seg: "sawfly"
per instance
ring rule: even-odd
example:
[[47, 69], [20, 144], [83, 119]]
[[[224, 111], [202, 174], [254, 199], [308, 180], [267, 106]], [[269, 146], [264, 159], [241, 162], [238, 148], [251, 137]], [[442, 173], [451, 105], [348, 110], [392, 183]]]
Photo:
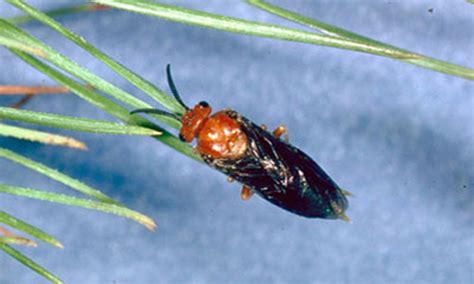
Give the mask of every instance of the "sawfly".
[[130, 113], [154, 113], [174, 118], [181, 122], [182, 126], [179, 132], [179, 138], [183, 141], [188, 143], [197, 140], [195, 149], [205, 163], [228, 176], [230, 180], [236, 180], [243, 185], [241, 193], [242, 199], [247, 200], [255, 193], [277, 206], [298, 215], [311, 218], [339, 219], [350, 221], [344, 213], [348, 206], [348, 202], [346, 198], [350, 193], [340, 188], [318, 164], [301, 150], [288, 143], [288, 136], [287, 129], [283, 126], [278, 127], [272, 132], [268, 132], [265, 125], [259, 126], [234, 110], [226, 109], [213, 113], [211, 107], [207, 102], [200, 102], [191, 109], [182, 102], [171, 75], [169, 64], [166, 69], [168, 83], [175, 98], [186, 110], [182, 116], [157, 109], [137, 109]]

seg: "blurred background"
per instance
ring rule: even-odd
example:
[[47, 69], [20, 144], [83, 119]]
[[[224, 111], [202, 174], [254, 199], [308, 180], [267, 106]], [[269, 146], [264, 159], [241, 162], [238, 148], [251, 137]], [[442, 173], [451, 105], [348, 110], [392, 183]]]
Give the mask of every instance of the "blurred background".
[[[65, 246], [62, 251], [41, 243], [38, 248], [17, 248], [69, 283], [474, 283], [474, 82], [434, 72], [385, 58], [324, 47], [226, 33], [115, 10], [70, 15], [57, 18], [60, 22], [121, 63], [168, 91], [164, 72], [166, 64], [171, 63], [175, 81], [184, 101], [191, 105], [205, 99], [217, 110], [227, 107], [237, 110], [257, 123], [266, 123], [271, 129], [282, 123], [288, 126], [291, 142], [314, 158], [340, 186], [354, 193], [347, 214], [354, 223], [297, 217], [257, 197], [245, 203], [239, 199], [240, 185], [228, 183], [224, 175], [186, 157], [147, 137], [108, 136], [60, 131], [86, 142], [89, 148], [86, 152], [2, 138], [0, 145], [62, 171], [103, 191], [134, 209], [151, 216], [159, 226], [154, 233], [131, 221], [107, 214], [6, 195], [0, 196], [0, 208], [41, 228], [57, 237]], [[271, 1], [291, 10], [396, 46], [461, 65], [474, 67], [474, 6], [462, 1], [293, 1]], [[147, 99], [139, 91], [57, 33], [38, 23], [32, 22], [22, 27], [94, 72], [140, 98]], [[36, 96], [24, 109], [92, 118], [113, 119], [74, 95]], [[235, 1], [160, 1], [234, 17], [298, 27], [236, 0]], [[5, 50], [0, 48], [0, 84], [47, 85], [56, 84]], [[0, 182], [33, 188], [69, 193], [64, 186], [4, 159], [0, 159]], [[5, 254], [0, 253], [0, 283], [45, 283], [43, 279]], [[81, 1], [27, 1], [42, 10], [77, 4]], [[20, 15], [19, 11], [1, 2], [0, 17]], [[17, 101], [20, 97], [0, 97], [0, 105], [6, 106]]]

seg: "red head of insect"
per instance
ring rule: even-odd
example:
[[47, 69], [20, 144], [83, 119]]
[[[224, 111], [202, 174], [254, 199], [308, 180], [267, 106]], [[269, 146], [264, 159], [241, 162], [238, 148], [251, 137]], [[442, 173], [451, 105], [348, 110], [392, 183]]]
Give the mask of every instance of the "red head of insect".
[[211, 113], [212, 109], [207, 102], [201, 102], [192, 109], [187, 110], [181, 119], [182, 125], [179, 136], [181, 140], [190, 143], [193, 139], [197, 137], [203, 126], [209, 117]]

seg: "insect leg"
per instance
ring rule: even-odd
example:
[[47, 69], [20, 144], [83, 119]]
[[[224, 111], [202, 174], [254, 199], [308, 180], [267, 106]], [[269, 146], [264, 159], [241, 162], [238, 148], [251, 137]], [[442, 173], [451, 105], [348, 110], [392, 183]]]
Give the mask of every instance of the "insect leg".
[[342, 193], [346, 196], [354, 196], [352, 193], [344, 189], [341, 189]]
[[241, 190], [241, 194], [240, 195], [241, 199], [245, 201], [249, 200], [254, 193], [251, 189], [244, 185]]
[[344, 214], [343, 210], [335, 203], [337, 202], [331, 201], [330, 204], [334, 212], [338, 217], [340, 219], [350, 224], [352, 223], [352, 222], [348, 216]]
[[345, 213], [340, 213], [338, 216], [340, 219], [350, 224], [352, 224], [352, 222], [349, 217], [344, 214]]
[[197, 155], [199, 155], [199, 150], [198, 152], [197, 146], [193, 146], [195, 147], [192, 147], [192, 152]]
[[273, 131], [273, 135], [278, 138], [280, 138], [283, 134], [284, 136], [284, 141], [287, 142], [289, 141], [288, 130], [286, 126], [282, 125], [280, 125]]

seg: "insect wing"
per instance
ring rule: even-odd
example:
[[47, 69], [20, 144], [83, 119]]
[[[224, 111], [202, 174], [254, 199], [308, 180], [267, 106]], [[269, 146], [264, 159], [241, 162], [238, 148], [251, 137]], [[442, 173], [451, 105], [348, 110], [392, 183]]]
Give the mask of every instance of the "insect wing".
[[236, 119], [248, 137], [248, 148], [245, 156], [236, 160], [229, 160], [225, 159], [206, 161], [221, 171], [247, 186], [264, 198], [274, 204], [296, 214], [308, 217], [337, 218], [347, 207], [347, 201], [344, 195], [335, 182], [305, 153], [293, 146], [280, 140], [236, 112], [230, 110], [226, 112], [232, 118]]

